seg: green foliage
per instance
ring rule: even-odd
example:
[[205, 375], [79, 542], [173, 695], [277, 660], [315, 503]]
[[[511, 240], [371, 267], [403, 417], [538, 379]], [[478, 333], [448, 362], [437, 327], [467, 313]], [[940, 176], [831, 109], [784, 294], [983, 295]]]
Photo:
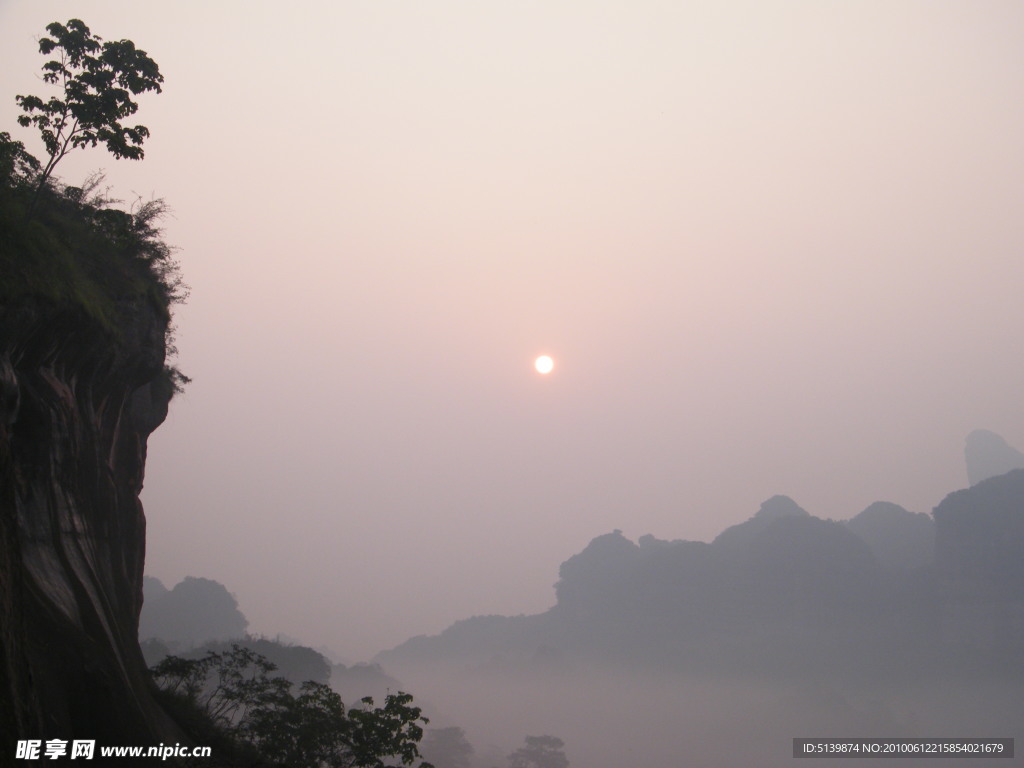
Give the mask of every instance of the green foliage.
[[[421, 708], [412, 706], [413, 696], [407, 693], [401, 692], [385, 696], [384, 708], [374, 708], [373, 698], [367, 697], [362, 699], [361, 706], [348, 711], [350, 741], [354, 760], [351, 764], [363, 768], [384, 768], [383, 757], [398, 756], [403, 765], [412, 765], [419, 755], [418, 742], [423, 738], [423, 730], [419, 723], [428, 723], [427, 718], [421, 716]], [[420, 768], [432, 768], [429, 763], [423, 762]]]
[[[119, 210], [102, 186], [103, 174], [94, 174], [80, 187], [54, 185], [50, 178], [56, 164], [73, 148], [102, 144], [116, 157], [143, 158], [142, 141], [150, 134], [144, 126], [127, 127], [121, 122], [139, 109], [132, 96], [148, 91], [159, 91], [163, 78], [156, 64], [130, 41], [104, 42], [81, 21], [73, 18], [67, 24], [51, 23], [39, 44], [40, 53], [56, 56], [43, 66], [43, 81], [60, 87], [61, 93], [48, 99], [22, 95], [15, 97], [25, 114], [17, 117], [20, 125], [37, 127], [49, 157], [44, 165], [6, 132], [0, 132], [0, 301], [24, 296], [79, 311], [108, 331], [117, 332], [120, 306], [143, 297], [169, 318], [169, 306], [188, 297], [170, 246], [163, 239], [159, 223], [168, 211], [163, 200], [138, 201], [128, 210]], [[188, 378], [172, 367], [167, 367], [162, 381], [172, 391], [179, 391]], [[166, 345], [173, 353], [173, 326], [169, 324]], [[37, 215], [38, 202], [47, 201]]]
[[[206, 721], [237, 742], [235, 751], [241, 755], [251, 751], [258, 755], [262, 764], [316, 768], [383, 768], [396, 759], [404, 765], [413, 765], [419, 756], [418, 743], [423, 736], [422, 725], [428, 722], [409, 694], [400, 692], [386, 697], [383, 707], [375, 707], [372, 698], [364, 698], [358, 706], [347, 710], [337, 693], [327, 685], [307, 680], [294, 694], [292, 684], [284, 678], [268, 676], [276, 667], [251, 649], [235, 645], [226, 653], [210, 652], [198, 660], [168, 656], [151, 670], [158, 685], [168, 694], [186, 702], [185, 710], [202, 713]], [[421, 762], [419, 768], [432, 768], [428, 763]]]
[[81, 20], [73, 19], [65, 25], [55, 22], [45, 28], [52, 37], [43, 37], [39, 42], [39, 51], [46, 56], [56, 52], [58, 57], [43, 64], [44, 82], [61, 87], [62, 94], [45, 99], [35, 96], [18, 95], [15, 100], [26, 114], [18, 116], [19, 125], [36, 126], [50, 157], [38, 179], [38, 189], [42, 189], [59, 161], [74, 148], [104, 144], [115, 158], [143, 159], [142, 143], [150, 134], [144, 125], [126, 126], [121, 122], [136, 113], [138, 105], [131, 97], [147, 91], [160, 92], [163, 78], [156, 63], [128, 40], [102, 42]]
[[210, 650], [224, 652], [230, 649], [233, 643], [247, 648], [264, 657], [274, 665], [276, 673], [297, 685], [307, 680], [327, 684], [331, 679], [331, 665], [323, 655], [311, 648], [299, 645], [295, 645], [254, 635], [247, 635], [231, 641], [211, 641], [196, 649], [200, 653]]
[[36, 158], [26, 151], [22, 142], [14, 141], [8, 132], [0, 132], [0, 184], [3, 188], [18, 187], [23, 187], [40, 172], [41, 164]]
[[[125, 302], [146, 301], [168, 320], [165, 343], [169, 358], [174, 352], [170, 307], [187, 299], [188, 289], [181, 278], [173, 248], [164, 241], [159, 223], [169, 210], [163, 200], [138, 201], [126, 211], [112, 207], [121, 202], [110, 198], [101, 173], [92, 174], [80, 187], [52, 185], [41, 191], [36, 180], [40, 163], [6, 132], [0, 132], [0, 303], [29, 298], [79, 313], [116, 337], [120, 331], [119, 314]], [[163, 377], [156, 382], [165, 386], [169, 393], [180, 392], [189, 379], [172, 366], [166, 366]], [[47, 200], [36, 215], [29, 215], [38, 199]]]
[[[168, 210], [163, 200], [138, 201], [127, 211], [111, 207], [118, 202], [100, 190], [103, 174], [94, 174], [80, 187], [54, 185], [50, 179], [55, 166], [71, 149], [103, 143], [115, 157], [143, 158], [142, 141], [150, 134], [144, 126], [126, 127], [120, 122], [139, 108], [130, 96], [152, 90], [159, 92], [163, 79], [156, 64], [129, 40], [102, 43], [81, 21], [72, 19], [66, 26], [54, 22], [46, 28], [53, 37], [40, 39], [39, 48], [45, 56], [57, 51], [57, 58], [44, 64], [44, 81], [62, 87], [62, 97], [16, 96], [24, 114], [18, 117], [19, 125], [37, 127], [50, 158], [45, 166], [6, 132], [0, 132], [0, 303], [16, 299], [49, 304], [68, 310], [68, 316], [88, 319], [119, 340], [124, 306], [147, 301], [168, 320], [164, 341], [167, 357], [174, 356], [174, 325], [170, 321], [170, 306], [189, 295], [170, 247], [163, 239], [159, 223]], [[190, 380], [173, 365], [167, 365], [153, 383], [169, 397], [180, 392]], [[41, 199], [48, 204], [37, 215]]]

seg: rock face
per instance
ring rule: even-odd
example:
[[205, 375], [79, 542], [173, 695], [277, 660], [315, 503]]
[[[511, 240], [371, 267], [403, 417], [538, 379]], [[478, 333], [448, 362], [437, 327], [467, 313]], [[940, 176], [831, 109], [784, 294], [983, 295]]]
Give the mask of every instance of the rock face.
[[28, 297], [0, 303], [0, 687], [0, 733], [8, 747], [14, 738], [83, 738], [111, 744], [172, 742], [180, 733], [154, 701], [137, 638], [145, 548], [145, 519], [140, 501], [148, 435], [164, 420], [172, 390], [164, 373], [166, 312], [142, 293], [117, 300], [103, 323], [76, 305], [61, 306]]

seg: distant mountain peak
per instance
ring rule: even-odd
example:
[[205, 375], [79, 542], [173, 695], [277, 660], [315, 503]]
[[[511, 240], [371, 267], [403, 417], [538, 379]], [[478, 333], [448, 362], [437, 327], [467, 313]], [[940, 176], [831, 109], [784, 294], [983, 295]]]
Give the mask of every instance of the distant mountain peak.
[[775, 495], [762, 503], [760, 509], [754, 516], [755, 518], [768, 519], [776, 519], [794, 516], [805, 517], [809, 517], [810, 514], [789, 497], [784, 495]]
[[901, 569], [915, 569], [932, 562], [934, 558], [934, 528], [932, 519], [928, 514], [910, 512], [900, 505], [884, 501], [876, 501], [846, 523], [847, 528], [861, 538], [869, 547], [880, 563], [890, 568]]
[[1024, 453], [1009, 445], [1002, 436], [989, 430], [977, 429], [968, 434], [965, 441], [965, 460], [969, 483], [972, 487], [984, 480], [1018, 469], [1024, 468]]

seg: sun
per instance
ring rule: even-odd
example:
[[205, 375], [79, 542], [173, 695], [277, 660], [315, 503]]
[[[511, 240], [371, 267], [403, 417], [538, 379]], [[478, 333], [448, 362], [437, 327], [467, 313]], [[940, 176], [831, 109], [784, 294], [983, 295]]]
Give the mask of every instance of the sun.
[[534, 362], [534, 366], [538, 373], [545, 375], [550, 374], [554, 367], [554, 361], [549, 355], [543, 355], [536, 358]]

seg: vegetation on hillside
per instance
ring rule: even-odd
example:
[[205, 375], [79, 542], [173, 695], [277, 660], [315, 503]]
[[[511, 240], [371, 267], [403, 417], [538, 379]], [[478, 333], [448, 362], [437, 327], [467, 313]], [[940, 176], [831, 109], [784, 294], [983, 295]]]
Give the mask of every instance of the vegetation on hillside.
[[[255, 651], [236, 644], [224, 652], [211, 651], [201, 658], [187, 659], [170, 655], [151, 669], [160, 689], [162, 703], [189, 732], [203, 743], [216, 747], [216, 753], [225, 765], [307, 766], [311, 768], [383, 768], [397, 760], [403, 765], [413, 765], [420, 756], [418, 744], [424, 734], [423, 727], [428, 722], [409, 694], [400, 692], [386, 696], [383, 707], [375, 706], [372, 698], [363, 698], [358, 706], [346, 709], [339, 695], [326, 684], [308, 680], [296, 689], [285, 677], [270, 677], [277, 667]], [[429, 763], [420, 762], [418, 768], [433, 768]]]
[[[59, 93], [48, 98], [18, 95], [17, 102], [25, 113], [17, 118], [20, 125], [38, 129], [48, 157], [43, 163], [7, 132], [0, 132], [0, 306], [27, 299], [94, 323], [116, 342], [120, 339], [119, 323], [125, 305], [146, 302], [167, 321], [166, 347], [173, 357], [172, 306], [185, 300], [188, 293], [172, 248], [163, 238], [160, 222], [169, 210], [163, 199], [137, 200], [125, 208], [111, 196], [102, 173], [95, 173], [78, 186], [62, 183], [52, 175], [55, 165], [72, 149], [102, 144], [116, 157], [142, 159], [141, 141], [150, 134], [144, 126], [125, 127], [120, 122], [138, 109], [131, 95], [158, 88], [162, 78], [155, 63], [129, 41], [101, 43], [82, 22], [73, 19], [65, 25], [55, 23], [46, 27], [51, 36], [40, 39], [40, 52], [57, 56], [43, 65], [44, 81], [59, 88]], [[177, 392], [188, 379], [170, 364], [165, 370], [166, 383]]]

